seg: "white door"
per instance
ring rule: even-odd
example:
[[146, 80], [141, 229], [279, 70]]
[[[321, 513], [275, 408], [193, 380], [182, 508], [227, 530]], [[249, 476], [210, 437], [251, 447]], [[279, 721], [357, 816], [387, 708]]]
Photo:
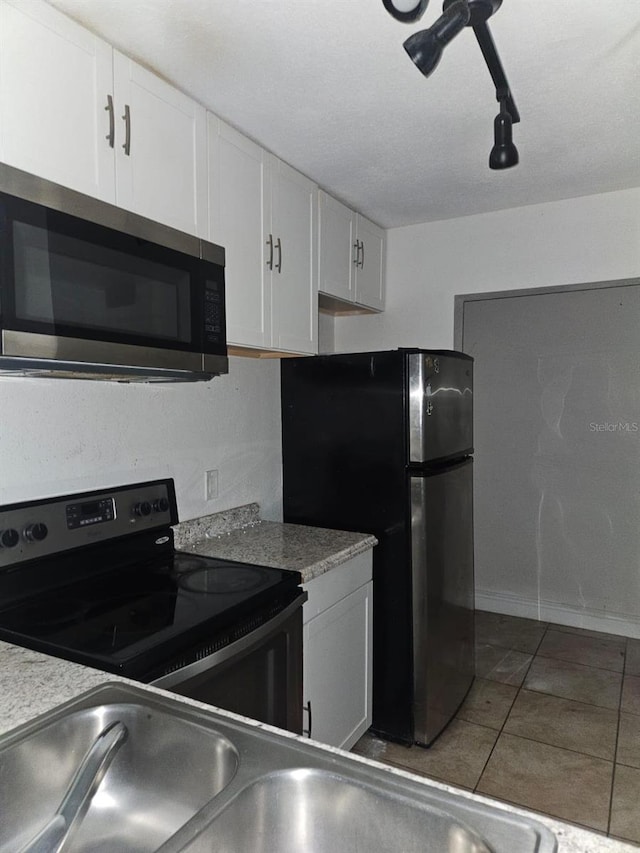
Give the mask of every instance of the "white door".
[[118, 205], [187, 233], [206, 238], [208, 232], [206, 110], [193, 100], [120, 53], [114, 50], [114, 99], [116, 103], [116, 197]]
[[112, 94], [112, 50], [110, 46], [45, 3], [34, 0], [27, 2], [4, 0], [0, 5], [0, 160], [11, 165], [86, 194], [111, 202], [115, 200], [114, 169], [114, 152], [109, 140], [110, 120], [107, 97]]
[[321, 190], [319, 190], [319, 241], [318, 254], [319, 260], [318, 291], [349, 302], [354, 302], [353, 283], [354, 264], [356, 260], [354, 228], [355, 214], [348, 208]]
[[[372, 582], [369, 582], [304, 624], [304, 704], [310, 703], [312, 724], [310, 737], [321, 742], [349, 749], [369, 727], [372, 668], [371, 648], [372, 638], [371, 603]], [[308, 728], [308, 718], [304, 723]]]
[[268, 297], [270, 274], [266, 266], [265, 253], [268, 249], [265, 240], [269, 207], [267, 195], [268, 183], [265, 179], [265, 153], [263, 149], [210, 113], [208, 119], [209, 147], [209, 189], [210, 223], [209, 239], [225, 247], [225, 260], [227, 339], [230, 344], [262, 348], [270, 346], [270, 301]]
[[357, 219], [357, 239], [361, 242], [359, 264], [356, 268], [355, 301], [359, 304], [380, 310], [384, 309], [385, 296], [384, 289], [384, 268], [383, 270], [385, 235], [383, 229], [358, 214]]
[[317, 245], [316, 222], [317, 188], [314, 183], [281, 161], [270, 156], [272, 230], [275, 242], [271, 294], [272, 345], [275, 349], [303, 353], [317, 353], [317, 264], [316, 251]]

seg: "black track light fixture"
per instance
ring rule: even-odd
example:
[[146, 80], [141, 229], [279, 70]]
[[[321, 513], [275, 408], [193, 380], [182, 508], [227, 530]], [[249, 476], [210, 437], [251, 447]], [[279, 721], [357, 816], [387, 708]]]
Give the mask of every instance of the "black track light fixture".
[[[490, 17], [500, 8], [503, 0], [444, 0], [442, 14], [429, 29], [417, 32], [406, 40], [403, 45], [410, 58], [426, 78], [431, 74], [440, 60], [444, 47], [465, 27], [472, 27], [496, 89], [496, 97], [500, 104], [500, 112], [494, 123], [494, 133], [495, 143], [490, 155], [489, 164], [491, 169], [504, 169], [518, 164], [518, 152], [512, 140], [512, 125], [521, 120], [487, 22]], [[397, 19], [411, 23], [421, 17], [428, 4], [428, 0], [383, 0], [384, 7]]]
[[383, 0], [383, 4], [386, 9], [393, 17], [402, 22], [407, 23], [412, 23], [422, 17], [428, 5], [429, 0]]
[[509, 168], [518, 164], [519, 160], [518, 152], [512, 138], [512, 118], [507, 109], [507, 101], [504, 97], [500, 102], [500, 112], [494, 120], [494, 145], [490, 153], [489, 164], [490, 169], [499, 170]]
[[457, 35], [462, 31], [469, 21], [470, 17], [470, 12], [467, 0], [457, 0], [445, 9], [440, 17], [429, 29], [417, 32], [408, 38], [403, 45], [409, 56], [425, 77], [429, 76], [440, 61], [444, 47]]

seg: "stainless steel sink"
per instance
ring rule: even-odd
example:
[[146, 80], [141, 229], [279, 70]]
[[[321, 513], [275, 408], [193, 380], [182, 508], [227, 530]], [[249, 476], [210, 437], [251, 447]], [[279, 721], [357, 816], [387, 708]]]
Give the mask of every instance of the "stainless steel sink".
[[374, 767], [343, 754], [327, 752], [310, 743], [238, 722], [214, 712], [198, 709], [172, 698], [125, 685], [107, 685], [91, 692], [0, 739], [0, 853], [15, 853], [51, 820], [76, 770], [97, 736], [113, 721], [123, 721], [129, 733], [111, 762], [76, 833], [62, 849], [69, 853], [260, 853], [445, 853], [556, 853], [556, 837], [542, 824]]
[[231, 781], [239, 765], [237, 751], [225, 736], [198, 724], [147, 706], [129, 702], [104, 704], [68, 713], [7, 744], [0, 753], [1, 853], [14, 853], [35, 836], [55, 813], [78, 766], [102, 730], [111, 722], [122, 721], [128, 730], [128, 736], [106, 773], [79, 828], [64, 850], [75, 853], [121, 852], [150, 853], [159, 847]]
[[459, 853], [490, 853], [489, 849], [475, 831], [432, 804], [414, 802], [354, 783], [344, 776], [317, 769], [297, 768], [265, 776], [244, 789], [194, 841], [183, 848], [184, 853], [211, 853], [215, 851], [250, 851], [254, 853], [326, 853], [333, 850], [342, 853], [361, 853], [365, 851], [401, 851], [405, 853], [442, 853], [448, 851]]

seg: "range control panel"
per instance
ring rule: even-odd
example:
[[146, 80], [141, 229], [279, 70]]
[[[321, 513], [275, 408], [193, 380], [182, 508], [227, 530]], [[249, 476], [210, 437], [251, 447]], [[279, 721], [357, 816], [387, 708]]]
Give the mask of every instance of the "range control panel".
[[162, 528], [178, 523], [174, 484], [172, 478], [96, 491], [0, 506], [0, 569], [7, 568], [22, 562], [48, 557], [83, 546], [120, 538], [137, 532]]

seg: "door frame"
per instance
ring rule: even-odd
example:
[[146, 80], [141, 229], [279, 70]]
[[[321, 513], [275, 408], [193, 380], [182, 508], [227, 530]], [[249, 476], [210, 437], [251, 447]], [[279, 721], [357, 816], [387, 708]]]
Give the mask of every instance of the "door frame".
[[640, 277], [595, 282], [590, 282], [574, 284], [488, 292], [463, 294], [454, 296], [454, 349], [464, 353], [464, 310], [466, 302], [546, 294], [609, 288], [636, 286], [640, 285]]

